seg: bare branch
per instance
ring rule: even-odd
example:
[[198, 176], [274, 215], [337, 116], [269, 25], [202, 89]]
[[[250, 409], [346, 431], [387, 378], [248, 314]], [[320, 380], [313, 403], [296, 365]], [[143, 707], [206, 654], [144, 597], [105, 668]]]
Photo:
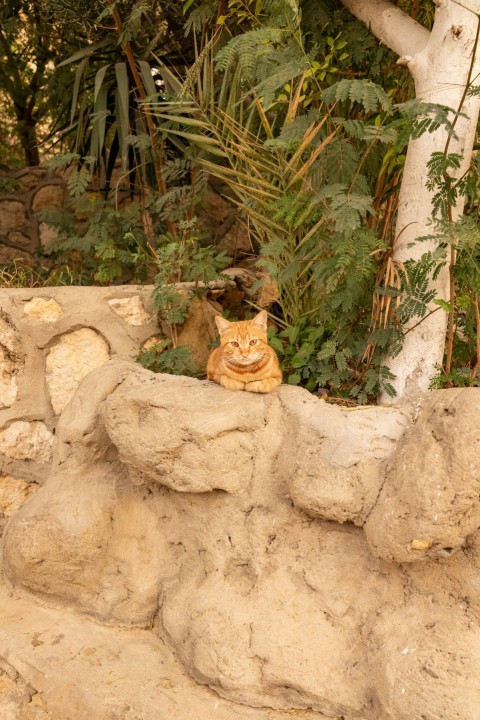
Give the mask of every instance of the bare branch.
[[374, 36], [385, 45], [400, 56], [413, 56], [424, 48], [430, 36], [429, 31], [404, 12], [386, 0], [341, 0], [342, 4], [358, 19], [366, 24]]

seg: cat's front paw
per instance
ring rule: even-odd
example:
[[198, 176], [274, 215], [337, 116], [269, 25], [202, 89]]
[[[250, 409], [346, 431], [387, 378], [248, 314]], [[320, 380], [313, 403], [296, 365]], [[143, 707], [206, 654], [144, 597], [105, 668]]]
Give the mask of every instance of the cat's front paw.
[[245, 390], [251, 392], [262, 393], [266, 393], [270, 392], [280, 385], [282, 379], [274, 378], [270, 378], [262, 380], [254, 381], [250, 382], [245, 385]]
[[236, 380], [225, 375], [221, 375], [214, 379], [217, 382], [227, 389], [234, 390], [245, 390], [245, 383]]

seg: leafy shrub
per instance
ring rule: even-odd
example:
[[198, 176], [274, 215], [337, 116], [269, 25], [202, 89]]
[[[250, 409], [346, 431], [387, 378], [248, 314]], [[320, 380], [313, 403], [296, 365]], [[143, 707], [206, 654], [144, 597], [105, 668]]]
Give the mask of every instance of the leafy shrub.
[[157, 373], [165, 373], [177, 375], [184, 375], [197, 377], [203, 374], [203, 369], [196, 366], [193, 360], [190, 346], [172, 346], [172, 341], [168, 340], [163, 340], [144, 350], [139, 354], [138, 361], [143, 367]]

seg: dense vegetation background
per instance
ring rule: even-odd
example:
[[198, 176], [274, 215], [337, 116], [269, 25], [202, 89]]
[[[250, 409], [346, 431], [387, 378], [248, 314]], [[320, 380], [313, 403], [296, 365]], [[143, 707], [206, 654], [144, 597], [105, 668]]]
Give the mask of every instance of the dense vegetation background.
[[[277, 291], [270, 307], [272, 343], [280, 357], [287, 381], [365, 402], [374, 398], [380, 387], [392, 394], [391, 375], [381, 359], [401, 351], [406, 323], [419, 322], [431, 311], [432, 301], [456, 318], [450, 330], [453, 351], [433, 381], [434, 386], [478, 384], [480, 352], [478, 194], [478, 171], [475, 163], [456, 191], [467, 196], [467, 214], [454, 232], [447, 219], [453, 198], [448, 169], [455, 157], [432, 158], [429, 178], [437, 195], [432, 226], [439, 238], [437, 253], [426, 253], [419, 263], [398, 263], [392, 257], [397, 199], [408, 139], [453, 122], [446, 107], [422, 106], [415, 100], [409, 72], [336, 0], [179, 0], [127, 2], [55, 0], [10, 0], [0, 8], [0, 99], [4, 108], [0, 121], [0, 161], [4, 169], [44, 163], [65, 173], [70, 196], [63, 210], [51, 210], [43, 219], [58, 229], [58, 241], [50, 250], [44, 273], [40, 256], [36, 282], [110, 283], [155, 281], [155, 302], [173, 327], [185, 321], [189, 300], [175, 292], [173, 283], [186, 279], [198, 284], [217, 279], [230, 263], [260, 270], [258, 283], [273, 281]], [[250, 238], [251, 250], [231, 259], [213, 243], [200, 219], [212, 181], [230, 201]], [[454, 298], [436, 298], [428, 279], [447, 261], [448, 248], [455, 242]], [[188, 350], [174, 345], [149, 354], [145, 362], [184, 373], [189, 367]], [[429, 30], [434, 20], [434, 4], [429, 0], [396, 3]], [[3, 278], [15, 285], [15, 274], [5, 267]]]

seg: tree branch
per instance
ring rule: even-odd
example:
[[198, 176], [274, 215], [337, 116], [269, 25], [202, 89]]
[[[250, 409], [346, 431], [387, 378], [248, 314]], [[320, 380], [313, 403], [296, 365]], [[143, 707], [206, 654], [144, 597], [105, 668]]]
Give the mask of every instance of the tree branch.
[[378, 40], [400, 56], [412, 56], [419, 52], [426, 44], [430, 35], [429, 31], [404, 12], [386, 0], [341, 0], [342, 4], [359, 20], [366, 24], [369, 29]]

